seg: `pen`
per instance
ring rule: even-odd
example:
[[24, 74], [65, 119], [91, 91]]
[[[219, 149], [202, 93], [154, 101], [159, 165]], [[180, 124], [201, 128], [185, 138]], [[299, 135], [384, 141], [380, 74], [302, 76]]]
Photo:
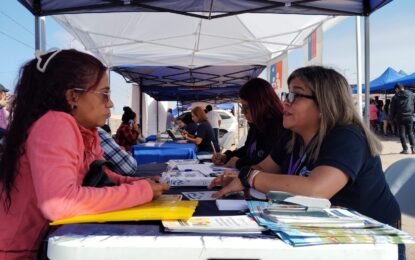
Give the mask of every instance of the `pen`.
[[211, 145], [214, 153], [215, 155], [217, 153], [215, 147], [213, 143], [213, 141], [211, 141]]

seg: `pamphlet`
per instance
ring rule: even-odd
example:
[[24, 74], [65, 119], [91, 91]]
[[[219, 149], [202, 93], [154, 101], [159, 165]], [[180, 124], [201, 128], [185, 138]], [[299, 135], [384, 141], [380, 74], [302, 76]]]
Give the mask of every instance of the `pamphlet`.
[[173, 232], [192, 232], [207, 233], [211, 232], [216, 233], [259, 233], [265, 229], [257, 224], [255, 220], [245, 215], [238, 216], [223, 216], [201, 217], [193, 217], [187, 220], [167, 221], [162, 221], [163, 227], [164, 225], [166, 231]]

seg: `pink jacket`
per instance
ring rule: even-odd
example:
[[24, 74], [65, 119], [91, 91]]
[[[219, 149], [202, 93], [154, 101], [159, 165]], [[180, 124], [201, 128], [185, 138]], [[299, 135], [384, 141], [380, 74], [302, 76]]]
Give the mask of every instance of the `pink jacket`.
[[6, 129], [8, 125], [8, 121], [9, 113], [6, 109], [6, 108], [2, 107], [4, 108], [0, 108], [0, 128]]
[[374, 104], [370, 104], [369, 107], [370, 114], [369, 115], [369, 119], [372, 120], [377, 120], [378, 116], [377, 115], [377, 110], [378, 112], [376, 105]]
[[35, 122], [30, 130], [24, 147], [25, 151], [20, 160], [14, 187], [11, 194], [12, 202], [10, 210], [8, 214], [0, 204], [0, 259], [34, 258], [41, 241], [47, 231], [49, 221], [80, 215], [100, 213], [127, 208], [151, 201], [153, 196], [152, 190], [148, 182], [130, 177], [122, 177], [110, 171], [106, 171], [111, 179], [120, 186], [102, 188], [82, 187], [81, 184], [91, 162], [103, 158], [98, 135], [96, 129], [90, 130], [80, 127], [72, 116], [66, 113], [50, 111]]

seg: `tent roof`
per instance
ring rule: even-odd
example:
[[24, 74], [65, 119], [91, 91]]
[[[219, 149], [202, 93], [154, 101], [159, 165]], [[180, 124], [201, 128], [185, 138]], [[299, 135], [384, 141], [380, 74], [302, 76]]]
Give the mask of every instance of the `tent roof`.
[[393, 0], [304, 0], [300, 1], [290, 0], [215, 0], [152, 0], [148, 1], [136, 0], [39, 0], [19, 0], [27, 9], [35, 15], [40, 16], [63, 14], [90, 13], [117, 12], [169, 12], [210, 19], [244, 13], [264, 13], [328, 15], [343, 15], [364, 16], [368, 15]]
[[104, 14], [82, 14], [54, 16], [55, 20], [73, 36], [83, 44], [85, 48], [96, 56], [108, 66], [134, 65], [147, 66], [180, 66], [194, 68], [201, 66], [254, 64], [267, 65], [269, 60], [291, 50], [302, 46], [306, 37], [322, 23], [324, 31], [344, 19], [318, 15], [313, 16], [299, 15], [253, 14], [238, 15], [212, 20], [199, 19], [191, 17], [168, 13], [108, 13]]
[[[398, 72], [389, 66], [380, 76], [370, 82], [370, 92], [372, 93], [376, 93], [393, 92], [394, 85], [400, 81], [404, 76], [404, 75]], [[364, 84], [362, 90], [363, 92], [365, 89]], [[389, 84], [393, 82], [395, 83], [391, 84]], [[355, 87], [354, 91], [354, 93], [356, 89]]]
[[388, 67], [379, 77], [375, 79], [370, 82], [371, 88], [377, 90], [375, 89], [381, 88], [387, 83], [398, 79], [403, 77], [404, 75], [401, 74], [392, 68], [390, 67]]
[[124, 66], [114, 67], [112, 70], [120, 74], [125, 78], [127, 82], [134, 82], [140, 85], [142, 91], [159, 101], [176, 101], [187, 102], [209, 100], [214, 100], [218, 103], [228, 102], [236, 99], [239, 92], [239, 88], [249, 80], [258, 76], [265, 67], [260, 65], [241, 65], [237, 66], [207, 66], [191, 69], [186, 67], [172, 66], [166, 67], [144, 66]]

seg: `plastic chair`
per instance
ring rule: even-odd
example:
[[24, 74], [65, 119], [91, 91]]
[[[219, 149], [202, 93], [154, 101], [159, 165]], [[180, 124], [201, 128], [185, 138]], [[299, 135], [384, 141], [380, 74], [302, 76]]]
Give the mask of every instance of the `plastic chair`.
[[243, 135], [240, 139], [236, 147], [236, 149], [238, 149], [245, 145], [245, 144], [247, 137], [247, 133]]
[[231, 131], [224, 134], [222, 138], [221, 138], [219, 142], [219, 146], [220, 146], [222, 150], [229, 150], [234, 143], [235, 139], [235, 132]]
[[414, 201], [415, 193], [415, 158], [405, 158], [395, 162], [387, 168], [385, 172], [385, 176], [386, 180], [389, 185], [391, 190], [398, 202], [400, 206], [402, 212], [408, 215], [415, 216], [415, 205]]

